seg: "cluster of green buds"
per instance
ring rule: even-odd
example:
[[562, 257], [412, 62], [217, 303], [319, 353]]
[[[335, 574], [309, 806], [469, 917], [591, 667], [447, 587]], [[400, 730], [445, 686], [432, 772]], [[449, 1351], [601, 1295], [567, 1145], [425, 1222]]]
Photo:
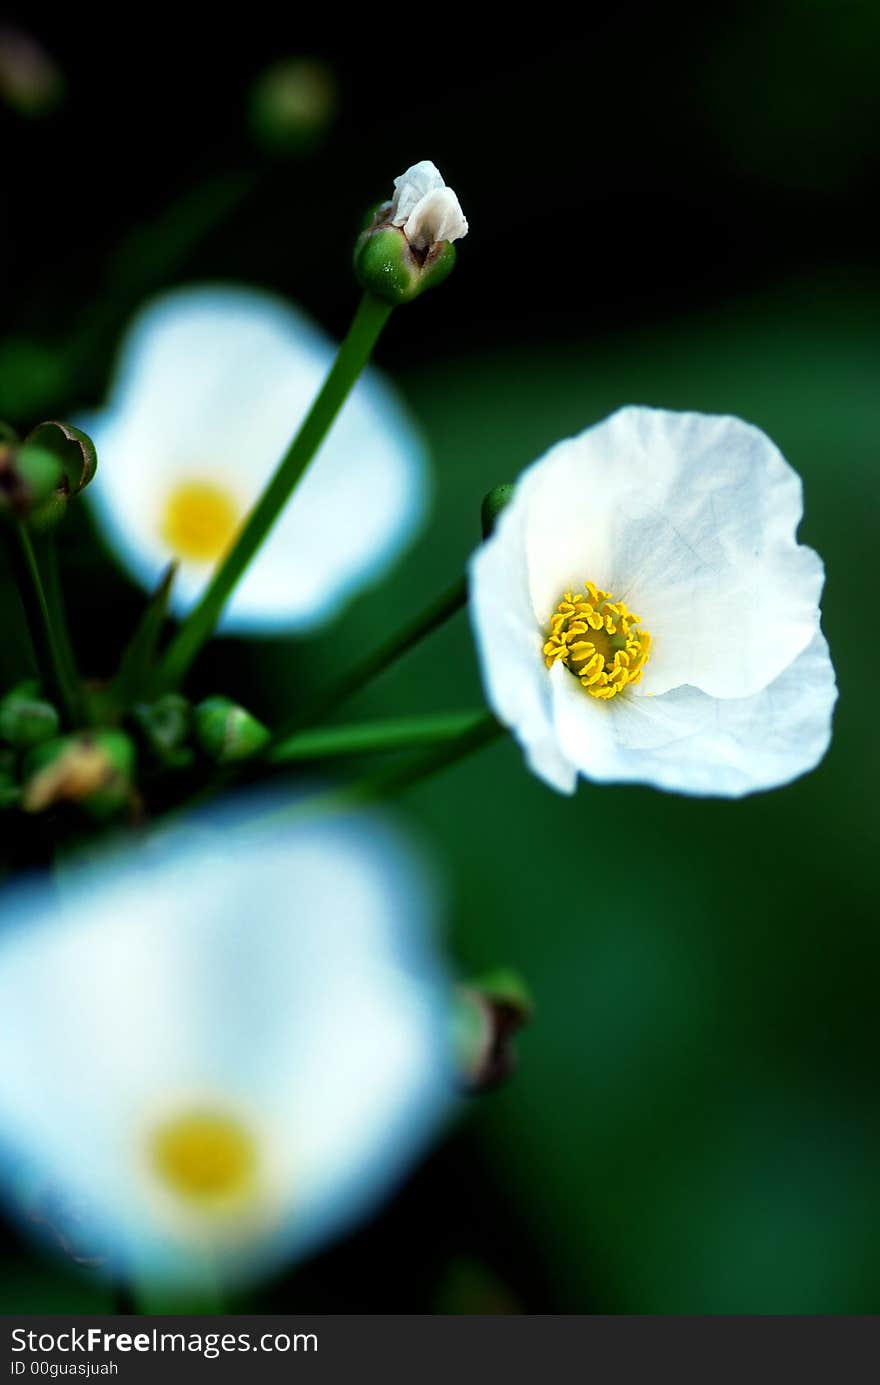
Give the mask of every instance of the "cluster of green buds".
[[257, 753], [270, 740], [270, 731], [255, 716], [231, 699], [221, 695], [211, 696], [192, 706], [181, 694], [168, 693], [151, 703], [137, 703], [132, 710], [132, 718], [145, 747], [158, 765], [165, 769], [185, 769], [194, 765], [200, 755], [212, 764], [224, 766], [237, 764]]
[[426, 290], [441, 283], [454, 267], [456, 256], [454, 242], [467, 235], [468, 225], [455, 192], [445, 184], [436, 166], [431, 161], [421, 161], [394, 180], [393, 198], [375, 209], [357, 242], [354, 260], [357, 275], [363, 285], [379, 297], [395, 305], [412, 301]]
[[132, 800], [135, 751], [130, 738], [119, 730], [86, 730], [60, 735], [61, 719], [57, 707], [44, 696], [36, 680], [27, 680], [13, 687], [0, 701], [0, 808], [19, 809], [27, 814], [38, 814], [64, 806], [74, 806], [93, 819], [104, 820], [114, 815]]

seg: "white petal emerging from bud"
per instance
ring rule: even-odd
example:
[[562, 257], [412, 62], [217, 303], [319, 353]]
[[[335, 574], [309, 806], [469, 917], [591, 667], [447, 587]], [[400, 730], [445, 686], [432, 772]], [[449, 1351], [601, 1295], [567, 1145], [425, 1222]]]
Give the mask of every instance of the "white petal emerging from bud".
[[395, 191], [391, 203], [390, 221], [393, 226], [403, 229], [410, 244], [418, 250], [424, 250], [439, 241], [451, 242], [464, 237], [469, 229], [456, 193], [445, 184], [439, 171], [432, 162], [427, 160], [414, 165], [394, 180]]

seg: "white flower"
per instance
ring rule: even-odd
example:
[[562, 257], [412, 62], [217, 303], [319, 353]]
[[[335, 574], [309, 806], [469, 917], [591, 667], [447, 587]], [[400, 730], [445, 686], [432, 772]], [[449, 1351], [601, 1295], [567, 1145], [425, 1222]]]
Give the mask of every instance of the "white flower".
[[828, 746], [836, 688], [829, 653], [818, 622], [823, 569], [819, 556], [795, 540], [803, 505], [800, 480], [765, 434], [736, 418], [630, 407], [554, 448], [525, 471], [490, 540], [475, 555], [472, 565], [472, 612], [488, 697], [500, 720], [514, 730], [534, 771], [554, 787], [572, 793], [579, 773], [595, 780], [644, 782], [687, 793], [736, 796], [786, 783], [816, 765]]
[[7, 930], [0, 944], [0, 1001], [4, 1035], [0, 1085], [0, 1135], [4, 1149], [28, 1163], [65, 1201], [90, 1208], [96, 1233], [112, 1247], [123, 1272], [173, 1284], [199, 1279], [206, 1263], [225, 1280], [247, 1279], [336, 1235], [376, 1205], [424, 1145], [448, 1101], [450, 1072], [446, 1043], [446, 986], [425, 931], [426, 898], [421, 875], [388, 830], [366, 821], [252, 828], [227, 813], [201, 830], [185, 829], [76, 878], [62, 907], [50, 881], [6, 895]]
[[394, 179], [394, 193], [390, 206], [390, 224], [403, 229], [409, 243], [417, 250], [425, 250], [438, 241], [452, 242], [465, 236], [468, 230], [468, 225], [455, 192], [445, 184], [440, 172], [431, 161], [425, 160], [407, 169], [405, 173]]
[[[101, 465], [88, 493], [96, 505], [101, 527], [133, 575], [151, 590], [171, 559], [181, 563], [171, 602], [177, 615], [189, 610], [261, 492], [320, 387], [334, 357], [335, 346], [304, 314], [268, 295], [242, 288], [210, 287], [177, 291], [148, 305], [129, 330], [107, 409], [83, 424], [96, 443]], [[229, 630], [312, 627], [347, 604], [365, 583], [379, 576], [410, 538], [424, 513], [427, 473], [424, 448], [391, 389], [370, 370], [353, 391], [314, 462], [232, 596], [220, 627]]]

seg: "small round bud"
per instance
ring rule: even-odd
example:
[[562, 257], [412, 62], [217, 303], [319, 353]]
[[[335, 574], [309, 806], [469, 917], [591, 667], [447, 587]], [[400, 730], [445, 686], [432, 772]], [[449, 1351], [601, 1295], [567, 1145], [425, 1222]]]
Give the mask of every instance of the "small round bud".
[[483, 540], [489, 538], [494, 529], [500, 514], [512, 498], [515, 491], [515, 483], [502, 483], [492, 488], [484, 497], [481, 508], [481, 521]]
[[63, 73], [45, 47], [30, 34], [9, 24], [3, 24], [0, 28], [0, 98], [10, 107], [25, 117], [41, 117], [53, 111], [64, 95], [65, 85]]
[[26, 812], [38, 813], [63, 803], [74, 803], [96, 819], [107, 819], [131, 802], [136, 749], [129, 737], [120, 731], [98, 731], [56, 738], [37, 747], [29, 753], [24, 766], [24, 786], [22, 806]]
[[178, 693], [168, 693], [152, 703], [138, 703], [132, 709], [131, 716], [147, 747], [162, 764], [169, 768], [185, 768], [192, 762], [193, 752], [187, 743], [192, 729], [192, 709], [187, 699]]
[[196, 740], [205, 754], [212, 760], [221, 765], [236, 763], [251, 757], [270, 740], [270, 731], [249, 712], [226, 697], [218, 695], [206, 699], [194, 708], [193, 721]]
[[52, 454], [38, 447], [5, 442], [0, 444], [0, 507], [22, 522], [33, 522], [40, 528], [55, 513], [57, 492], [63, 481], [63, 468]]
[[525, 985], [515, 973], [505, 970], [496, 972], [458, 988], [453, 1016], [453, 1033], [457, 1067], [464, 1090], [472, 1094], [488, 1091], [499, 1085], [510, 1076], [516, 1065], [515, 1036], [530, 1019], [533, 1011], [532, 1001]]
[[330, 69], [318, 60], [303, 58], [288, 58], [272, 64], [256, 79], [251, 90], [249, 104], [249, 118], [252, 131], [258, 142], [272, 153], [293, 154], [307, 153], [318, 144], [327, 131], [335, 114], [337, 102], [336, 80]]
[[0, 509], [6, 509], [19, 520], [38, 530], [50, 528], [61, 518], [70, 499], [86, 486], [94, 474], [97, 462], [94, 446], [85, 434], [68, 424], [53, 421], [38, 425], [21, 444], [6, 437], [0, 441]]
[[36, 683], [29, 681], [19, 685], [4, 696], [0, 702], [0, 738], [16, 750], [25, 751], [56, 736], [59, 728], [59, 716], [54, 706], [39, 696]]
[[393, 198], [379, 207], [357, 241], [354, 260], [356, 274], [363, 285], [378, 296], [396, 305], [411, 301], [446, 278], [456, 263], [453, 243], [467, 234], [468, 226], [455, 193], [444, 182], [436, 167], [428, 161], [424, 161], [394, 180]]

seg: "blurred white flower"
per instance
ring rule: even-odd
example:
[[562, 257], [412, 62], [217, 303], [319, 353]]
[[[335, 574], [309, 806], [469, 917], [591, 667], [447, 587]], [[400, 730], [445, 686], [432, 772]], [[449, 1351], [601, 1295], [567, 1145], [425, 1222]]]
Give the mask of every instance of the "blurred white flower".
[[[302, 313], [271, 296], [244, 288], [204, 287], [177, 291], [150, 303], [134, 321], [123, 345], [118, 371], [105, 411], [82, 421], [97, 445], [101, 465], [89, 492], [105, 536], [137, 580], [151, 590], [170, 561], [180, 562], [171, 608], [181, 615], [193, 604], [260, 494], [319, 389], [335, 355], [334, 343]], [[378, 578], [409, 540], [423, 517], [427, 487], [425, 448], [390, 387], [369, 369], [354, 389], [305, 477], [233, 594], [220, 624], [225, 631], [312, 627], [344, 607], [367, 582]]]
[[579, 773], [596, 780], [643, 782], [686, 793], [733, 796], [784, 784], [815, 766], [828, 747], [836, 687], [828, 649], [820, 629], [818, 604], [825, 574], [819, 557], [795, 539], [803, 507], [801, 481], [770, 440], [756, 428], [732, 418], [631, 407], [555, 447], [525, 471], [493, 534], [472, 561], [472, 614], [490, 704], [523, 745], [532, 770], [554, 787], [572, 793]]
[[407, 169], [405, 173], [394, 179], [394, 191], [389, 214], [390, 224], [403, 230], [409, 243], [417, 250], [426, 250], [435, 242], [459, 240], [467, 234], [468, 225], [455, 192], [446, 185], [437, 167], [430, 161], [425, 160]]
[[298, 826], [248, 827], [235, 812], [174, 833], [75, 877], [62, 904], [47, 880], [8, 894], [4, 913], [13, 922], [0, 943], [0, 1002], [5, 1040], [0, 1082], [0, 1138], [9, 1156], [6, 1183], [21, 1159], [61, 1197], [92, 1210], [96, 1235], [112, 1246], [121, 1272], [183, 1287], [209, 1273], [226, 1281], [244, 1280], [324, 1243], [374, 1207], [417, 1156], [441, 1117], [451, 1088], [446, 1028], [446, 984], [427, 932], [428, 901], [421, 873], [388, 828], [363, 820]]

